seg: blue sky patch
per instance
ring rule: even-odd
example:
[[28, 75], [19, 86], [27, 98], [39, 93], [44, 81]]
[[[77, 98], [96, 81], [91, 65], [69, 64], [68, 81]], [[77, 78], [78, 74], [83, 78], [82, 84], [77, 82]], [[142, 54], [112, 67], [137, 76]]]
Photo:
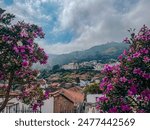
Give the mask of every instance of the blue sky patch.
[[9, 6], [10, 5], [14, 4], [13, 3], [13, 0], [4, 0], [4, 3]]

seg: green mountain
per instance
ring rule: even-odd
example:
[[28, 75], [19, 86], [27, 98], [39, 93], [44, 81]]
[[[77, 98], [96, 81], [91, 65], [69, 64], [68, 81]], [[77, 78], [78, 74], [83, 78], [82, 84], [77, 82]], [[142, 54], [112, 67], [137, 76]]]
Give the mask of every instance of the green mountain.
[[106, 63], [110, 61], [112, 59], [117, 59], [117, 58], [123, 51], [123, 50], [128, 48], [129, 46], [129, 45], [122, 43], [113, 42], [109, 43], [101, 45], [95, 46], [87, 50], [83, 51], [78, 51], [66, 54], [56, 55], [51, 55], [50, 53], [49, 57], [49, 61], [48, 62], [49, 66], [58, 65], [56, 64], [60, 65], [67, 64], [71, 62], [79, 62], [86, 61], [97, 60], [101, 60], [101, 62]]

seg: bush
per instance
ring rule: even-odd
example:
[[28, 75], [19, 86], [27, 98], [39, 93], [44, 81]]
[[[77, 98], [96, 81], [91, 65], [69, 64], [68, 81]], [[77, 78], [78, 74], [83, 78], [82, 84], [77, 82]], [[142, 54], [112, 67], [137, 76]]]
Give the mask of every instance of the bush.
[[[16, 24], [12, 24], [12, 20], [16, 17], [14, 15], [7, 13], [1, 9], [0, 10], [0, 82], [8, 84], [3, 86], [0, 89], [1, 94], [3, 94], [4, 101], [1, 105], [0, 107], [0, 111], [1, 111], [5, 108], [10, 97], [10, 92], [13, 91], [18, 90], [20, 91], [20, 95], [18, 95], [18, 99], [19, 99], [27, 103], [32, 105], [34, 110], [38, 107], [37, 106], [42, 104], [42, 100], [45, 98], [44, 93], [38, 85], [33, 86], [31, 83], [36, 80], [36, 76], [37, 77], [39, 72], [38, 71], [31, 68], [34, 62], [35, 63], [39, 62], [42, 64], [46, 64], [48, 57], [44, 51], [44, 49], [39, 47], [37, 43], [35, 43], [35, 39], [38, 38], [44, 38], [44, 34], [41, 28], [36, 25], [18, 21]], [[16, 85], [17, 83], [19, 87], [12, 87]]]
[[123, 54], [118, 57], [120, 62], [120, 64], [115, 66], [105, 65], [104, 70], [103, 68], [102, 72], [105, 76], [102, 80], [100, 84], [100, 88], [103, 92], [103, 97], [100, 97], [97, 102], [97, 109], [101, 112], [126, 112], [124, 113], [131, 112], [150, 112], [150, 29], [146, 26], [144, 25], [140, 30], [136, 36], [135, 33], [130, 31], [131, 35], [131, 39], [127, 38], [123, 41], [130, 44], [129, 50], [124, 50]]

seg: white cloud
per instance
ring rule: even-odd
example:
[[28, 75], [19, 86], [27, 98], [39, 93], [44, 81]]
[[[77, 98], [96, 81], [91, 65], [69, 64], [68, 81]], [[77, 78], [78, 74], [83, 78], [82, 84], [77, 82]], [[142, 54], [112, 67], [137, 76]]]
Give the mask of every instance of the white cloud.
[[112, 41], [122, 41], [122, 39], [128, 35], [127, 29], [131, 28], [140, 28], [144, 24], [150, 26], [149, 10], [150, 0], [140, 0], [137, 3], [136, 0], [128, 0], [124, 1], [120, 0], [35, 0], [26, 0], [26, 2], [22, 4], [22, 1], [14, 0], [14, 6], [8, 6], [7, 8], [10, 12], [14, 12], [19, 18], [27, 20], [33, 22], [35, 22], [36, 17], [38, 17], [39, 21], [43, 19], [51, 19], [51, 16], [43, 14], [41, 10], [41, 3], [45, 3], [50, 4], [50, 2], [54, 2], [59, 5], [60, 9], [59, 10], [57, 25], [51, 33], [55, 33], [57, 36], [57, 32], [60, 31], [70, 30], [74, 32], [75, 36], [68, 44], [58, 43], [50, 43], [50, 45], [44, 44], [40, 44], [45, 48], [48, 53], [68, 53], [72, 51], [81, 50], [86, 49], [98, 44], [101, 44]]
[[13, 3], [13, 5], [9, 6], [5, 5], [5, 10], [6, 8], [7, 12], [14, 13], [18, 20], [25, 20], [27, 22], [34, 23], [40, 25], [40, 20], [51, 20], [51, 16], [49, 15], [42, 14], [44, 13], [41, 10], [41, 4], [45, 2], [47, 2], [47, 0], [20, 0], [22, 1], [18, 0], [14, 0]]
[[127, 14], [126, 14], [124, 18], [124, 22], [125, 26], [134, 26], [135, 28], [139, 28], [141, 26], [145, 24], [149, 26], [150, 26], [149, 10], [150, 1], [148, 0], [140, 0], [138, 4]]
[[123, 38], [129, 35], [127, 31], [130, 27], [133, 28], [138, 28], [142, 26], [144, 24], [150, 25], [149, 13], [149, 9], [150, 1], [148, 0], [140, 0], [139, 2], [133, 3], [131, 4], [128, 0], [122, 4], [125, 4], [123, 9], [126, 11], [120, 11], [116, 8], [120, 8], [113, 5], [118, 1], [116, 0], [110, 0], [109, 2], [106, 0], [74, 0], [76, 1], [70, 0], [64, 0], [62, 4], [62, 11], [59, 16], [59, 18], [60, 26], [56, 29], [61, 30], [70, 29], [74, 31], [77, 35], [78, 36], [69, 43], [70, 44], [64, 44], [66, 45], [60, 43], [48, 46], [45, 48], [48, 48], [49, 53], [67, 53], [73, 51], [86, 49], [98, 44], [101, 44], [112, 41], [122, 41]]

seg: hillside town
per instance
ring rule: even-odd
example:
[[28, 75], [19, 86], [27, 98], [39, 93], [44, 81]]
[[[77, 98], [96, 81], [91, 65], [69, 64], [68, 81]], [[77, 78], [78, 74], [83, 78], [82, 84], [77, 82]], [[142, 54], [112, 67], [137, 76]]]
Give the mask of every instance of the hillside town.
[[[96, 108], [96, 98], [100, 97], [102, 93], [98, 92], [99, 88], [100, 80], [103, 77], [100, 72], [104, 66], [106, 64], [99, 63], [96, 61], [88, 61], [90, 62], [75, 63], [71, 63], [63, 65], [57, 70], [51, 70], [53, 73], [48, 74], [48, 70], [43, 72], [39, 72], [40, 74], [38, 75], [47, 75], [47, 77], [43, 78], [42, 76], [36, 80], [36, 84], [38, 84], [43, 90], [44, 91], [49, 91], [49, 95], [48, 99], [45, 100], [42, 106], [37, 110], [33, 112], [40, 113], [94, 113], [98, 112]], [[32, 113], [33, 111], [30, 105], [23, 103], [16, 98], [20, 95], [19, 91], [12, 91], [10, 94], [10, 99], [6, 107], [3, 111], [3, 112], [10, 113]], [[118, 62], [113, 62], [109, 64], [111, 65], [118, 64]], [[1, 96], [0, 101], [4, 100], [2, 99], [3, 95], [1, 93], [0, 98]], [[0, 84], [0, 87], [4, 85]], [[32, 83], [34, 87], [35, 84], [33, 83]]]
[[[0, 0], [0, 88], [0, 113], [136, 113], [150, 113], [150, 31], [148, 17], [149, 8], [147, 8], [150, 3], [146, 0], [128, 2], [121, 2], [116, 0], [112, 0], [109, 4], [104, 1], [99, 0], [91, 1], [87, 0], [80, 2], [80, 0], [73, 1], [43, 0], [38, 1], [32, 0], [24, 0], [20, 1], [14, 0]], [[143, 17], [139, 16], [144, 13]]]

